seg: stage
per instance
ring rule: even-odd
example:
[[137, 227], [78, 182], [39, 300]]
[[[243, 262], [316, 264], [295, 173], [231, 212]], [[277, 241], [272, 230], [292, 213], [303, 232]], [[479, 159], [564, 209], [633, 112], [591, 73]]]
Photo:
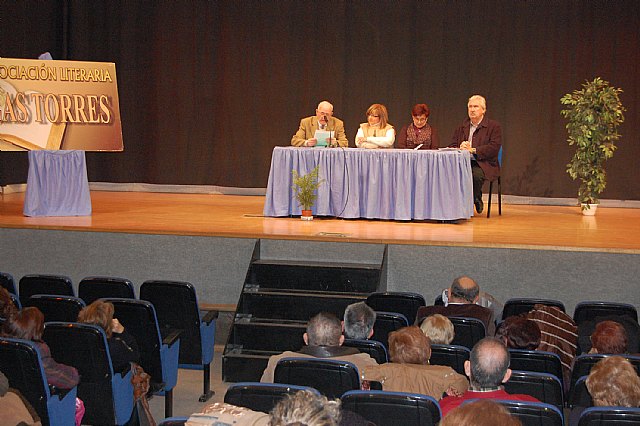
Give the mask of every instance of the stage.
[[429, 300], [456, 276], [466, 273], [477, 279], [481, 287], [503, 299], [513, 296], [559, 298], [572, 310], [574, 304], [585, 298], [622, 301], [640, 305], [637, 278], [640, 274], [640, 209], [600, 207], [595, 217], [582, 216], [578, 207], [503, 204], [503, 214], [498, 216], [498, 206], [494, 202], [491, 219], [485, 214], [457, 222], [358, 220], [319, 218], [307, 223], [296, 217], [263, 217], [264, 196], [254, 196], [91, 191], [93, 215], [85, 217], [23, 217], [24, 193], [4, 194], [0, 202], [1, 270], [19, 277], [28, 273], [52, 273], [69, 275], [76, 284], [83, 276], [110, 275], [129, 277], [137, 286], [146, 279], [182, 279], [200, 286], [203, 301], [208, 303], [235, 304], [256, 242], [260, 240], [262, 257], [305, 259], [322, 259], [355, 262], [375, 262], [381, 260], [384, 249], [388, 249], [388, 290], [419, 291]]

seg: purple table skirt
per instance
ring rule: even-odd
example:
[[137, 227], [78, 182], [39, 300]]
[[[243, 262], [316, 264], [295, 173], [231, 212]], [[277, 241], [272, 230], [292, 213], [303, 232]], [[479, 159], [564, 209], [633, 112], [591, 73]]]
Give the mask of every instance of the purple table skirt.
[[453, 150], [400, 150], [392, 149], [370, 150], [351, 148], [346, 149], [275, 147], [273, 152], [264, 209], [264, 216], [278, 216], [301, 215], [301, 209], [294, 197], [291, 171], [295, 170], [302, 175], [306, 174], [319, 164], [320, 178], [325, 180], [318, 190], [318, 198], [313, 209], [313, 215], [349, 218], [359, 218], [405, 220], [453, 220], [470, 218], [473, 214], [472, 176], [469, 152]]

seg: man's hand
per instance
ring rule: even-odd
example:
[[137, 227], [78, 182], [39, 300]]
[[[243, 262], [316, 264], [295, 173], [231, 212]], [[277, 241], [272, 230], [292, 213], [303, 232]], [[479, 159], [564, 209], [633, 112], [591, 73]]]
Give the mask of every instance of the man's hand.
[[112, 332], [118, 333], [122, 333], [124, 331], [124, 327], [119, 323], [118, 319], [114, 318], [112, 320]]
[[471, 143], [472, 142], [466, 141], [462, 141], [460, 145], [460, 149], [465, 150], [471, 151], [472, 148]]
[[312, 147], [316, 145], [317, 143], [317, 139], [315, 138], [310, 138], [312, 139], [309, 139], [305, 142], [305, 146], [310, 147]]

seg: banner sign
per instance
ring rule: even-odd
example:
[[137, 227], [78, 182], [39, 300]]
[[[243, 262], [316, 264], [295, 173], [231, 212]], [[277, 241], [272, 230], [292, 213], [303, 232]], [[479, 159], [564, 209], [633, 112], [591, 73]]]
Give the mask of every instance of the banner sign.
[[123, 151], [123, 144], [115, 65], [114, 63], [0, 58], [0, 151], [57, 150]]

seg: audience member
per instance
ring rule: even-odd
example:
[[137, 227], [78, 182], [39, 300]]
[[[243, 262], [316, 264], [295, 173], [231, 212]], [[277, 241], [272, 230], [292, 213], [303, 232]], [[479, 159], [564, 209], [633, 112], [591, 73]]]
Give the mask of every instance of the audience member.
[[411, 114], [413, 122], [403, 127], [398, 134], [396, 140], [396, 148], [401, 149], [437, 149], [439, 146], [439, 138], [435, 127], [431, 126], [428, 122], [430, 111], [429, 107], [425, 104], [416, 104], [412, 109]]
[[345, 310], [343, 322], [345, 338], [352, 339], [369, 339], [373, 334], [373, 328], [376, 318], [376, 312], [364, 302], [358, 302], [348, 306]]
[[504, 320], [498, 327], [496, 331], [496, 337], [503, 341], [508, 348], [512, 349], [537, 350], [541, 340], [541, 333], [539, 327], [536, 322], [520, 316], [511, 316]]
[[363, 376], [367, 380], [381, 382], [384, 391], [392, 391], [418, 393], [428, 395], [438, 400], [446, 393], [454, 395], [462, 395], [468, 388], [468, 382], [465, 377], [457, 373], [450, 366], [428, 365], [431, 354], [431, 344], [428, 337], [416, 326], [402, 328], [389, 334], [390, 363], [366, 367]]
[[78, 321], [82, 323], [94, 324], [102, 328], [106, 335], [112, 364], [114, 371], [121, 372], [125, 371], [131, 368], [130, 362], [138, 363], [140, 358], [139, 348], [134, 337], [128, 333], [119, 321], [114, 316], [114, 307], [112, 303], [100, 300], [96, 300], [88, 306], [82, 309], [78, 316]]
[[12, 300], [8, 291], [4, 287], [0, 287], [0, 325], [5, 320], [10, 317], [13, 313], [17, 311], [17, 309]]
[[317, 130], [325, 130], [331, 133], [331, 138], [330, 145], [337, 145], [344, 147], [348, 147], [348, 141], [344, 129], [344, 125], [343, 121], [333, 116], [333, 105], [327, 101], [323, 101], [318, 104], [315, 116], [311, 116], [303, 119], [300, 122], [299, 128], [293, 136], [291, 140], [291, 145], [301, 147], [314, 147], [318, 142], [315, 135]]
[[577, 347], [577, 327], [573, 319], [559, 308], [540, 304], [536, 304], [532, 310], [524, 316], [529, 319], [536, 322], [541, 332], [541, 341], [538, 347], [538, 350], [557, 353], [560, 357], [563, 369], [563, 378], [565, 384], [570, 384], [571, 370]]
[[471, 278], [467, 276], [462, 276], [455, 279], [448, 290], [448, 303], [445, 307], [437, 305], [420, 307], [417, 314], [416, 323], [417, 325], [421, 324], [423, 318], [427, 317], [434, 314], [441, 314], [448, 317], [470, 317], [480, 319], [484, 324], [488, 336], [493, 336], [495, 332], [495, 323], [493, 310], [476, 304], [479, 298], [480, 289], [477, 283]]
[[474, 204], [478, 214], [482, 213], [484, 206], [482, 199], [482, 186], [485, 180], [496, 180], [500, 175], [500, 166], [498, 160], [498, 156], [501, 146], [502, 132], [500, 123], [485, 117], [486, 107], [486, 99], [479, 95], [472, 95], [468, 101], [468, 117], [454, 132], [450, 146], [469, 151], [472, 156], [471, 163], [473, 179], [473, 188]]
[[458, 426], [462, 425], [467, 426], [522, 426], [521, 421], [516, 417], [511, 415], [507, 409], [503, 405], [488, 399], [470, 402], [452, 410], [439, 424], [439, 426]]
[[539, 402], [536, 398], [529, 395], [519, 394], [508, 394], [501, 385], [509, 380], [512, 372], [509, 368], [510, 356], [506, 347], [500, 340], [493, 337], [486, 337], [477, 343], [472, 350], [469, 361], [465, 361], [465, 370], [470, 382], [470, 389], [463, 396], [447, 396], [440, 401], [440, 407], [444, 416], [467, 400], [478, 399], [500, 399]]
[[361, 123], [358, 131], [355, 137], [355, 142], [357, 147], [370, 149], [387, 148], [392, 148], [395, 138], [395, 131], [392, 125], [388, 124], [388, 115], [386, 107], [381, 104], [373, 104], [366, 111], [367, 123]]
[[[625, 358], [618, 356], [610, 356], [601, 360], [593, 366], [586, 381], [587, 388], [592, 398], [594, 406], [607, 406], [640, 407], [640, 378], [634, 366]], [[580, 415], [587, 407], [575, 407], [571, 412], [569, 420], [569, 425], [577, 425]]]
[[607, 315], [605, 316], [600, 316], [583, 321], [578, 324], [578, 354], [587, 353], [591, 350], [591, 335], [595, 332], [596, 325], [604, 321], [614, 321], [622, 325], [626, 331], [627, 339], [627, 352], [631, 354], [636, 354], [640, 352], [640, 326], [636, 320], [629, 316], [625, 315]]
[[19, 311], [13, 313], [4, 323], [2, 327], [2, 336], [32, 341], [39, 350], [42, 366], [44, 370], [48, 384], [61, 389], [71, 389], [79, 383], [79, 375], [76, 368], [62, 364], [56, 362], [51, 355], [50, 349], [46, 343], [42, 340], [42, 336], [44, 329], [44, 316], [38, 308], [32, 307], [26, 307]]
[[41, 425], [40, 419], [35, 410], [23, 396], [20, 392], [9, 387], [9, 382], [4, 374], [0, 371], [0, 425], [12, 425], [32, 426]]
[[275, 368], [279, 360], [289, 357], [328, 358], [352, 362], [361, 373], [367, 365], [377, 365], [377, 362], [367, 354], [359, 352], [357, 349], [343, 346], [344, 338], [342, 334], [342, 325], [339, 319], [335, 315], [328, 313], [319, 313], [310, 320], [307, 326], [307, 330], [303, 337], [305, 345], [299, 352], [287, 351], [281, 354], [271, 356], [261, 378], [260, 382], [273, 382]]
[[440, 314], [434, 314], [425, 318], [420, 325], [420, 328], [425, 335], [429, 338], [432, 344], [451, 344], [455, 336], [455, 330], [451, 321], [446, 317]]
[[591, 342], [592, 346], [589, 353], [614, 354], [622, 354], [627, 353], [627, 346], [628, 340], [626, 330], [620, 323], [613, 321], [602, 321], [596, 325], [595, 330], [591, 336]]

